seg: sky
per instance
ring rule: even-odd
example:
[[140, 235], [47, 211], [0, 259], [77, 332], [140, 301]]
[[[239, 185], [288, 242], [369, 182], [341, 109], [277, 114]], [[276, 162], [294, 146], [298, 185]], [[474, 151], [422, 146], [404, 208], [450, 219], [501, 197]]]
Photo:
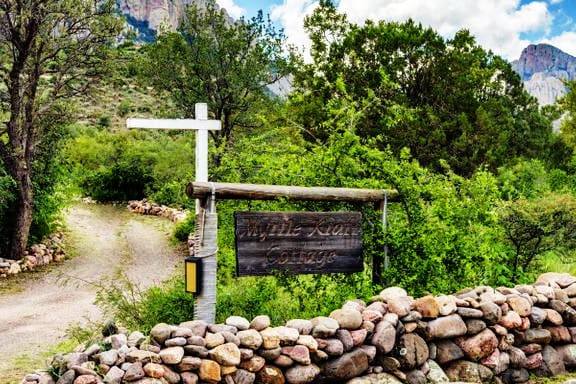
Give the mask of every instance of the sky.
[[[509, 60], [514, 60], [520, 57], [522, 49], [531, 44], [546, 43], [551, 44], [576, 57], [576, 0], [335, 0], [339, 11], [347, 14], [349, 20], [356, 23], [362, 23], [365, 19], [392, 21], [404, 21], [410, 18], [434, 29], [445, 38], [451, 38], [459, 29], [467, 29], [473, 34], [480, 45]], [[289, 42], [301, 48], [307, 47], [309, 42], [303, 28], [303, 20], [319, 3], [315, 0], [217, 0], [221, 7], [225, 8], [230, 15], [237, 18], [241, 16], [248, 18], [255, 16], [260, 9], [271, 17], [272, 21], [283, 29]]]

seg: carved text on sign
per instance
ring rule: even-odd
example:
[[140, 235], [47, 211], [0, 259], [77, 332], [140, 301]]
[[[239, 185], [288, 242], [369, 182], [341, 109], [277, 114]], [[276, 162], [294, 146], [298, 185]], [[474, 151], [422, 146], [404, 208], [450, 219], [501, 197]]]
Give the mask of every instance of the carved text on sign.
[[357, 272], [362, 270], [362, 247], [361, 214], [356, 212], [238, 212], [235, 214], [236, 225], [237, 272], [239, 276], [248, 275], [264, 275], [276, 272], [281, 272], [294, 274], [301, 273]]

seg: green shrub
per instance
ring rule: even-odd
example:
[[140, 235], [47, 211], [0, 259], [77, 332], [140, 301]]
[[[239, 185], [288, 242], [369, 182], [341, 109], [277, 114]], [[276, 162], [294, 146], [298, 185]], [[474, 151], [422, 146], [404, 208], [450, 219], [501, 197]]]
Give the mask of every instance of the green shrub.
[[193, 296], [185, 291], [183, 273], [178, 273], [158, 287], [152, 287], [146, 290], [142, 290], [125, 276], [121, 276], [113, 280], [102, 281], [97, 286], [96, 303], [109, 318], [113, 319], [119, 325], [124, 326], [132, 330], [138, 329], [144, 333], [148, 333], [152, 327], [158, 323], [178, 324], [185, 321], [194, 319], [194, 301]]
[[173, 231], [173, 238], [179, 241], [184, 242], [188, 240], [189, 234], [193, 233], [195, 229], [195, 219], [193, 214], [189, 214], [185, 221], [177, 223]]

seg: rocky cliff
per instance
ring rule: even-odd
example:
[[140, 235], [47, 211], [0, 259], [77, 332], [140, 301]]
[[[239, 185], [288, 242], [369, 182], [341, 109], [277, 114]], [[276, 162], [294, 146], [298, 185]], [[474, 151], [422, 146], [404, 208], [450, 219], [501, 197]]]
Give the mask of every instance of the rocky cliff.
[[563, 96], [567, 90], [562, 81], [563, 80], [572, 80], [576, 79], [576, 58], [568, 54], [553, 46], [546, 44], [540, 44], [536, 45], [530, 45], [523, 50], [520, 58], [511, 63], [515, 71], [519, 73], [523, 81], [528, 92], [537, 98], [541, 105], [553, 104], [557, 98]]
[[117, 0], [117, 6], [121, 13], [127, 17], [128, 24], [136, 31], [138, 40], [149, 42], [153, 40], [157, 29], [161, 26], [166, 26], [173, 29], [176, 28], [187, 6], [194, 3], [201, 4], [206, 0]]

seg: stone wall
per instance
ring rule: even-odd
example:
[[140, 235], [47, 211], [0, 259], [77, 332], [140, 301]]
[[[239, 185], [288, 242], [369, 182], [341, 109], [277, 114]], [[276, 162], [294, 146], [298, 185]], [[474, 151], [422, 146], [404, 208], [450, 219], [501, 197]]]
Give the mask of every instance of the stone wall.
[[177, 222], [184, 221], [188, 215], [188, 211], [180, 210], [151, 202], [145, 199], [141, 200], [134, 200], [129, 202], [127, 207], [130, 212], [140, 214], [147, 215], [151, 215], [163, 217], [167, 218], [173, 222]]
[[49, 265], [52, 262], [60, 262], [64, 260], [65, 256], [65, 251], [63, 245], [63, 233], [58, 231], [46, 239], [41, 243], [33, 245], [25, 250], [23, 256], [20, 260], [13, 260], [0, 258], [0, 278], [6, 278], [11, 275], [15, 275], [22, 272], [35, 270], [39, 266]]
[[[201, 321], [190, 321], [177, 325], [156, 324], [148, 337], [138, 332], [119, 332], [107, 337], [104, 343], [81, 346], [73, 353], [55, 358], [52, 369], [63, 374], [57, 384], [124, 383], [150, 384], [203, 383], [273, 384], [330, 383], [367, 384], [372, 383], [438, 383], [451, 381], [521, 383], [528, 381], [530, 374], [549, 376], [562, 374], [576, 366], [576, 278], [570, 275], [549, 273], [541, 276], [534, 284], [505, 288], [478, 287], [461, 291], [452, 295], [430, 296], [413, 299], [401, 288], [391, 287], [384, 290], [368, 304], [358, 300], [349, 301], [332, 313], [309, 320], [297, 319], [273, 328], [267, 315], [250, 320], [231, 315], [223, 324], [207, 324]], [[52, 383], [45, 374], [31, 374], [23, 382]]]

